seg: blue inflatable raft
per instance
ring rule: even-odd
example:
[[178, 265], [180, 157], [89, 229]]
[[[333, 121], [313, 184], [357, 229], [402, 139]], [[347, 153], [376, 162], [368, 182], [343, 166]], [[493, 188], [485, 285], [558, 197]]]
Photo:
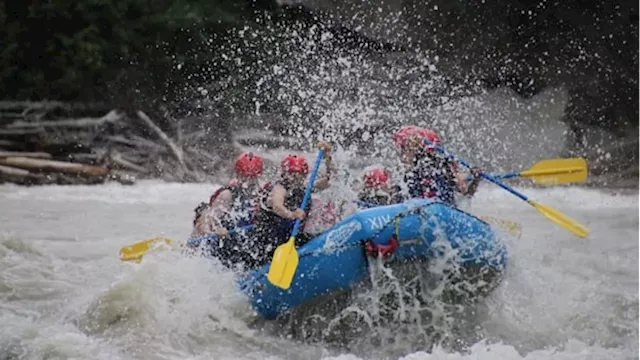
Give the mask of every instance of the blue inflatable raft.
[[455, 261], [470, 278], [465, 280], [481, 279], [483, 284], [495, 283], [502, 273], [507, 263], [506, 249], [490, 225], [474, 216], [446, 204], [428, 199], [414, 199], [403, 203], [360, 210], [336, 224], [298, 249], [299, 264], [290, 288], [286, 290], [274, 286], [267, 280], [268, 264], [253, 270], [239, 281], [240, 289], [249, 296], [253, 306], [259, 314], [268, 319], [272, 319], [289, 310], [322, 295], [350, 288], [367, 277], [369, 257], [365, 248], [369, 246], [397, 244], [389, 261], [411, 261], [417, 259], [427, 259], [442, 256], [445, 251], [455, 251]]

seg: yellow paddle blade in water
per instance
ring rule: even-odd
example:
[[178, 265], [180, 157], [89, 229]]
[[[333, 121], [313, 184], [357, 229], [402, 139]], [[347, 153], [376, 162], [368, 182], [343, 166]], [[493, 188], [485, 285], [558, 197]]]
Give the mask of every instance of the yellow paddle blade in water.
[[478, 218], [490, 224], [494, 225], [503, 230], [503, 231], [516, 238], [520, 238], [521, 234], [521, 224], [510, 220], [488, 216], [478, 216]]
[[287, 242], [277, 247], [275, 251], [267, 277], [272, 284], [286, 290], [290, 287], [297, 267], [299, 259], [297, 251], [295, 247], [295, 238], [291, 236]]
[[543, 205], [532, 200], [527, 201], [545, 216], [559, 225], [575, 234], [580, 237], [585, 237], [589, 234], [589, 230], [584, 226], [572, 219], [557, 210], [545, 205]]
[[581, 158], [561, 158], [557, 159], [547, 159], [538, 162], [528, 169], [519, 173], [520, 176], [530, 178], [534, 183], [544, 185], [549, 185], [575, 183], [584, 182], [587, 178], [587, 164], [585, 159]]
[[120, 261], [133, 261], [140, 262], [142, 258], [153, 246], [157, 244], [164, 243], [168, 245], [172, 245], [173, 241], [168, 238], [156, 237], [157, 238], [146, 239], [124, 247], [120, 251]]

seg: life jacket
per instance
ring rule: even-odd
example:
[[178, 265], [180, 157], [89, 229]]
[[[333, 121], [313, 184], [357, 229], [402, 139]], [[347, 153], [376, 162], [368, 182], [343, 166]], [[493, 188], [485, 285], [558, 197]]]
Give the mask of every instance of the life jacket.
[[223, 226], [228, 229], [247, 226], [253, 224], [258, 208], [258, 202], [263, 189], [259, 189], [258, 193], [253, 193], [236, 184], [219, 188], [210, 196], [209, 203], [211, 207], [217, 198], [223, 191], [228, 190], [232, 192], [231, 200], [232, 198], [231, 208], [224, 214], [220, 220]]
[[358, 195], [358, 199], [363, 202], [371, 204], [380, 205], [386, 205], [391, 204], [393, 200], [392, 195], [386, 192], [381, 190], [371, 189], [363, 189]]
[[206, 210], [209, 208], [209, 204], [205, 203], [206, 202], [202, 202], [194, 209], [195, 215], [193, 221], [193, 225], [195, 226], [197, 222], [200, 217], [204, 212]]
[[410, 197], [415, 198], [436, 198], [443, 202], [453, 205], [455, 205], [455, 189], [456, 185], [455, 180], [455, 164], [446, 158], [437, 157], [425, 153], [417, 155], [414, 161], [413, 169], [406, 174], [404, 180], [408, 187]]
[[[269, 184], [263, 188], [263, 192], [260, 200], [258, 213], [255, 218], [255, 224], [257, 228], [268, 229], [273, 236], [280, 237], [287, 237], [291, 232], [295, 220], [283, 218], [276, 214], [268, 204], [268, 198], [275, 185]], [[299, 208], [304, 197], [305, 189], [297, 188], [293, 188], [285, 181], [280, 181], [275, 184], [282, 185], [287, 191], [284, 202], [285, 207], [291, 211]], [[305, 210], [307, 214], [310, 207], [310, 201]], [[304, 228], [304, 219], [301, 224], [301, 228]]]
[[305, 219], [303, 231], [310, 234], [317, 235], [327, 230], [334, 225], [340, 220], [340, 210], [333, 200], [322, 201], [324, 200], [319, 197], [313, 196], [310, 200], [311, 204], [309, 207], [309, 211]]

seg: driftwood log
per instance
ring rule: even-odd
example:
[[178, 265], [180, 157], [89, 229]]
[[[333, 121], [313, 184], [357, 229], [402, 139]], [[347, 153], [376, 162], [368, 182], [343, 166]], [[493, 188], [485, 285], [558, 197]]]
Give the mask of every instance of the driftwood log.
[[51, 159], [52, 155], [48, 153], [44, 152], [28, 152], [8, 151], [4, 151], [0, 150], [0, 161], [2, 158], [13, 157], [35, 158], [46, 159]]
[[198, 142], [207, 137], [208, 130], [216, 133], [216, 129], [204, 129], [200, 127], [185, 131], [180, 120], [169, 120], [150, 110], [113, 109], [103, 104], [75, 104], [56, 102], [19, 102], [0, 101], [0, 183], [7, 182], [28, 185], [53, 184], [97, 184], [109, 181], [117, 181], [123, 184], [132, 184], [138, 179], [157, 178], [169, 181], [207, 181], [225, 160], [214, 155], [212, 149], [203, 148]]
[[74, 174], [90, 176], [104, 176], [109, 174], [109, 168], [102, 166], [95, 166], [91, 165], [50, 160], [37, 159], [25, 157], [11, 157], [1, 158], [0, 156], [0, 165], [8, 166], [23, 169], [40, 172], [52, 172]]

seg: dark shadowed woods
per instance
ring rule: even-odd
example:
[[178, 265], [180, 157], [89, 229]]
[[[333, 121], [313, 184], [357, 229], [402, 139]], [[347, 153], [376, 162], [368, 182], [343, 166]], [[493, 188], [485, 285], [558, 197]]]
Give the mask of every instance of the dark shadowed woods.
[[[50, 1], [5, 1], [0, 11], [0, 180], [26, 184], [96, 182], [114, 179], [128, 183], [135, 178], [156, 177], [178, 181], [202, 181], [229, 165], [227, 160], [234, 150], [230, 142], [232, 132], [241, 126], [284, 128], [290, 122], [303, 122], [312, 129], [332, 103], [299, 98], [299, 91], [323, 66], [338, 67], [339, 58], [367, 64], [369, 68], [322, 85], [322, 91], [338, 93], [337, 97], [347, 98], [366, 83], [376, 83], [368, 96], [372, 105], [410, 98], [416, 108], [433, 106], [444, 92], [450, 97], [462, 97], [501, 87], [509, 87], [526, 99], [550, 87], [564, 86], [569, 94], [563, 121], [570, 127], [566, 140], [568, 153], [594, 157], [593, 133], [606, 140], [597, 144], [612, 155], [595, 166], [594, 171], [615, 173], [620, 178], [638, 178], [638, 3], [633, 1], [506, 1], [477, 2], [433, 0], [348, 1], [336, 2], [317, 0], [278, 3], [273, 1], [132, 0]], [[428, 71], [414, 64], [427, 57], [435, 62], [444, 80], [432, 97], [416, 97], [397, 83], [401, 77], [406, 85], [428, 76]], [[380, 80], [388, 65], [399, 77]], [[292, 116], [292, 107], [302, 108]]]

